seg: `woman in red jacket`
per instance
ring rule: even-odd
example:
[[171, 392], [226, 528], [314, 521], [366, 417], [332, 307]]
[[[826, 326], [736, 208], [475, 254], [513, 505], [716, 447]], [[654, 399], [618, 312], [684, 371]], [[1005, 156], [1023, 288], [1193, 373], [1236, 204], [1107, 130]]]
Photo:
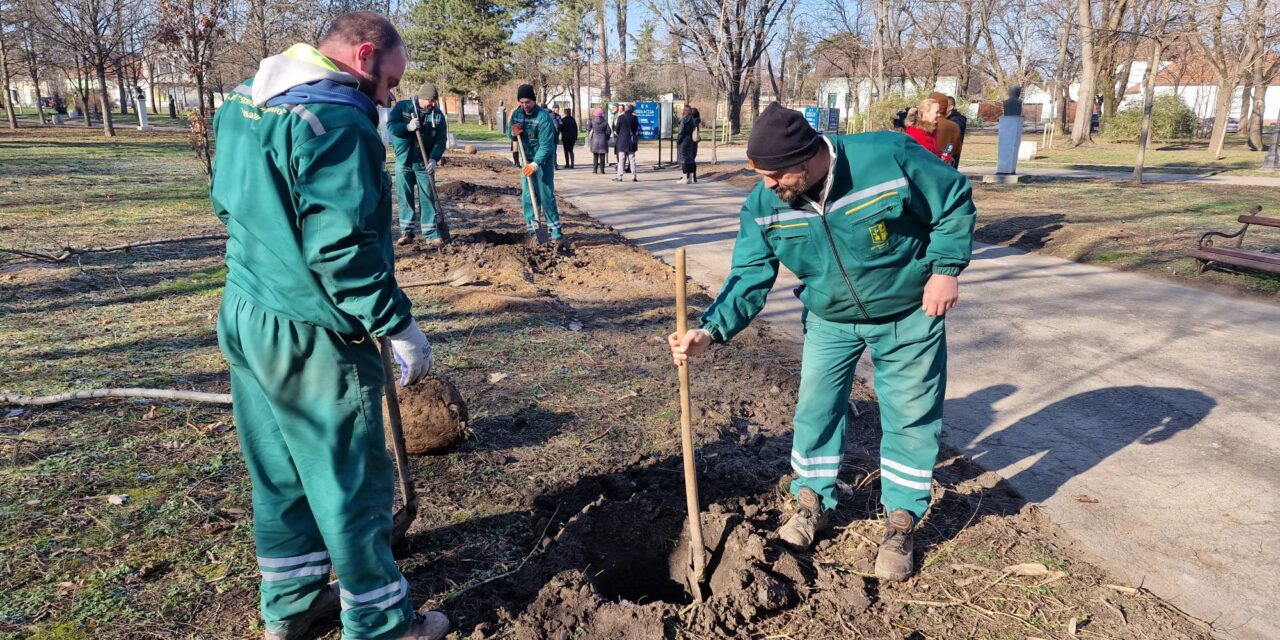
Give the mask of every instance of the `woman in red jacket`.
[[920, 102], [919, 106], [910, 110], [907, 115], [905, 133], [915, 140], [931, 153], [948, 162], [949, 158], [943, 158], [944, 150], [939, 149], [936, 136], [936, 124], [941, 111], [939, 102], [933, 99], [927, 98]]

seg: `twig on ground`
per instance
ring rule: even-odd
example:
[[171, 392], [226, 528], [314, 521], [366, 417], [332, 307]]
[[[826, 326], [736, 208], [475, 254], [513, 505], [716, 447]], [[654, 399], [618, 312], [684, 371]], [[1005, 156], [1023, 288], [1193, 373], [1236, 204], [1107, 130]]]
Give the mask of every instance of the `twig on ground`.
[[106, 388], [62, 393], [45, 396], [28, 396], [16, 394], [0, 393], [0, 405], [7, 404], [23, 406], [45, 406], [78, 400], [104, 398], [141, 398], [190, 401], [223, 404], [232, 404], [232, 398], [230, 394], [164, 389], [130, 388]]
[[223, 239], [227, 239], [227, 233], [214, 233], [191, 236], [176, 237], [97, 247], [63, 247], [61, 253], [53, 254], [6, 248], [0, 248], [0, 252], [50, 263], [59, 263], [64, 262], [71, 258], [90, 253], [102, 253], [120, 251], [128, 251], [135, 248], [192, 241]]
[[546, 534], [558, 513], [559, 505], [558, 504], [555, 510], [549, 519], [542, 532], [536, 540], [532, 548], [529, 552], [515, 568], [504, 572], [458, 590], [447, 596], [442, 602], [447, 602], [465, 593], [484, 585], [509, 576], [521, 570], [524, 566], [542, 546], [542, 542], [545, 538]]

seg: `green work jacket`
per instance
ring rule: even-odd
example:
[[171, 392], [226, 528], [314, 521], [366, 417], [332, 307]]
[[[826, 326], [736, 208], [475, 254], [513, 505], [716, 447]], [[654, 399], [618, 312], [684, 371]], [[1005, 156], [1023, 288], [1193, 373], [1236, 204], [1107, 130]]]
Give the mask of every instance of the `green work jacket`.
[[875, 323], [895, 320], [921, 306], [924, 284], [932, 274], [958, 275], [969, 263], [975, 216], [969, 180], [905, 135], [889, 131], [825, 138], [834, 156], [827, 182], [824, 208], [803, 198], [799, 204], [783, 202], [760, 182], [743, 205], [731, 271], [715, 302], [703, 312], [702, 325], [717, 342], [728, 342], [762, 310], [782, 264], [804, 283], [798, 295], [808, 311], [827, 321], [846, 323]]
[[[538, 105], [532, 114], [526, 114], [523, 109], [517, 106], [511, 117], [510, 126], [521, 126], [523, 131], [519, 138], [524, 149], [527, 161], [535, 163], [543, 170], [555, 170], [556, 139], [555, 125], [548, 112]], [[511, 139], [517, 139], [512, 134]]]
[[438, 108], [429, 110], [419, 109], [419, 128], [416, 132], [408, 130], [407, 126], [414, 114], [414, 99], [398, 101], [388, 115], [387, 128], [391, 135], [398, 169], [425, 170], [425, 164], [418, 148], [418, 134], [421, 134], [422, 143], [429, 159], [438, 161], [444, 155], [447, 142], [447, 123], [445, 117]]
[[286, 318], [328, 329], [347, 336], [395, 334], [412, 322], [410, 302], [395, 282], [392, 239], [390, 179], [384, 168], [386, 150], [377, 131], [374, 104], [354, 89], [356, 81], [309, 45], [296, 45], [283, 54], [264, 60], [257, 76], [228, 93], [212, 122], [217, 148], [213, 169], [211, 195], [214, 212], [228, 228], [226, 287], [265, 309]]

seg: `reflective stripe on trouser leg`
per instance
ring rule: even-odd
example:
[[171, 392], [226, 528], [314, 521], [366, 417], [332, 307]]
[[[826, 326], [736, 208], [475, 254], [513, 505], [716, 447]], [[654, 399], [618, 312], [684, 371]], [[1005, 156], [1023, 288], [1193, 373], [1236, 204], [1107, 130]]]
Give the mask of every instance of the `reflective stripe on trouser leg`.
[[406, 167], [401, 166], [396, 173], [396, 185], [397, 205], [400, 229], [407, 233], [417, 233], [417, 218], [415, 210], [415, 204], [418, 180], [415, 172]]
[[825, 322], [811, 314], [806, 314], [800, 386], [795, 416], [791, 464], [796, 476], [790, 487], [794, 495], [807, 486], [821, 497], [824, 509], [833, 509], [837, 504], [836, 479], [842, 457], [848, 402], [856, 366], [865, 344], [850, 326]]
[[437, 219], [437, 208], [431, 187], [432, 177], [424, 170], [415, 172], [415, 177], [418, 187], [418, 204], [421, 211], [420, 219], [421, 223], [420, 229], [424, 238], [438, 238]]
[[562, 232], [554, 188], [554, 168], [547, 168], [542, 171], [540, 183], [539, 202], [549, 231], [554, 234]]
[[[380, 357], [371, 341], [348, 345], [333, 332], [286, 320], [240, 301], [233, 317], [227, 317], [227, 303], [240, 300], [232, 293], [226, 293], [219, 323], [220, 335], [235, 325], [236, 358], [227, 350], [233, 368], [247, 372], [257, 384], [278, 425], [278, 441], [272, 442], [268, 483], [255, 482], [255, 525], [265, 601], [269, 590], [295, 579], [314, 578], [321, 587], [327, 576], [304, 576], [331, 562], [342, 590], [361, 597], [387, 588], [385, 596], [356, 601], [342, 615], [345, 639], [358, 640], [394, 637], [407, 627], [412, 614], [408, 598], [391, 593], [390, 585], [401, 585], [402, 577], [391, 554], [390, 537], [394, 475], [383, 437], [381, 414], [382, 367]], [[267, 504], [258, 504], [259, 485], [290, 480], [300, 484], [305, 497], [296, 508], [310, 511], [312, 538], [316, 529], [323, 542], [321, 548], [279, 553], [285, 531], [258, 529], [256, 520], [272, 513]], [[324, 550], [329, 557], [309, 555]]]
[[881, 475], [882, 503], [888, 511], [905, 508], [919, 520], [930, 505], [932, 475], [937, 456], [941, 431], [946, 381], [945, 322], [943, 318], [931, 318], [919, 310], [897, 322], [881, 326], [874, 336], [867, 335], [875, 370], [875, 386], [879, 404], [882, 430], [881, 453]]

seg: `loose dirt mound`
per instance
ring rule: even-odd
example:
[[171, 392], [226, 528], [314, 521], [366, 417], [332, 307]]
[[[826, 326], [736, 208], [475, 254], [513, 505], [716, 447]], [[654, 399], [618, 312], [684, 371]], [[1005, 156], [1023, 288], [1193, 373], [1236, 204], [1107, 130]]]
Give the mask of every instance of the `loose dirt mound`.
[[466, 403], [453, 383], [446, 379], [438, 377], [427, 377], [420, 381], [398, 390], [401, 414], [407, 452], [412, 455], [442, 453], [463, 438], [469, 417]]

